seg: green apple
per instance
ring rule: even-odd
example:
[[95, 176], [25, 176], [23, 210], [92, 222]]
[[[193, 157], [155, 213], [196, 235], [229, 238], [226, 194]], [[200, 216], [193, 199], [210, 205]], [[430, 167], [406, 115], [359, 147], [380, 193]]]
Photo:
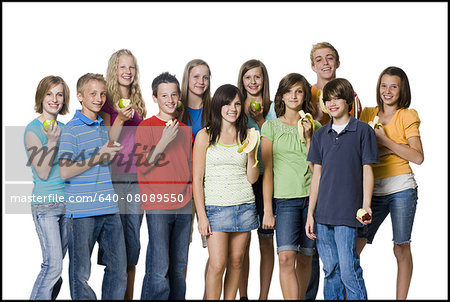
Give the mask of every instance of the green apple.
[[55, 120], [45, 120], [43, 123], [43, 127], [45, 131], [48, 131], [51, 125], [53, 125], [53, 128], [56, 122]]
[[181, 112], [183, 108], [183, 103], [180, 101], [178, 101], [176, 109], [177, 111]]
[[251, 101], [251, 106], [257, 111], [259, 111], [261, 108], [261, 104], [258, 102], [254, 100]]
[[119, 108], [124, 108], [131, 104], [131, 100], [129, 99], [120, 99], [119, 102]]

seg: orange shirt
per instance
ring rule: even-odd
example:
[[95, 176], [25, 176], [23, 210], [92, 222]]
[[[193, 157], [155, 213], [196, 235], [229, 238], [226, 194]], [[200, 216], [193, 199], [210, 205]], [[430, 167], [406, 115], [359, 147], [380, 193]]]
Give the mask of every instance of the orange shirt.
[[[408, 144], [408, 139], [415, 136], [420, 136], [419, 130], [420, 120], [416, 110], [403, 108], [402, 109], [398, 109], [387, 125], [383, 125], [386, 134], [390, 139], [399, 144]], [[389, 177], [404, 174], [411, 173], [412, 171], [408, 161], [394, 154], [390, 154], [380, 157], [379, 163], [373, 165], [373, 170], [375, 179]], [[362, 112], [360, 120], [367, 123], [373, 120], [379, 111], [378, 107], [366, 107]]]
[[[362, 110], [360, 101], [355, 92], [355, 99], [353, 103], [352, 108], [350, 112], [351, 115], [358, 119], [360, 119], [361, 114], [361, 110]], [[313, 107], [317, 110], [321, 110], [319, 105], [318, 102], [318, 90], [316, 86], [317, 85], [312, 85], [311, 90]], [[327, 124], [330, 120], [330, 116], [326, 113], [323, 113], [323, 117], [319, 120], [318, 121], [323, 125]], [[315, 120], [317, 115], [315, 113], [314, 119]], [[356, 116], [355, 113], [355, 107], [356, 109]]]

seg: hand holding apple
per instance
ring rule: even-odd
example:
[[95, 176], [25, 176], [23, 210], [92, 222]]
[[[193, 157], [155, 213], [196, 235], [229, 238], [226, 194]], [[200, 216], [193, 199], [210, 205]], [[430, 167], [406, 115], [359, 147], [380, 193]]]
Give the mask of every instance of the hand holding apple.
[[52, 129], [55, 125], [56, 121], [54, 120], [50, 120], [46, 119], [48, 120], [44, 120], [43, 125], [43, 129], [46, 131], [48, 131], [51, 126]]
[[357, 215], [358, 220], [364, 224], [367, 222], [371, 221], [372, 217], [371, 216], [365, 209], [361, 208], [359, 209], [358, 209], [357, 213], [356, 217]]
[[261, 103], [257, 102], [256, 100], [252, 100], [250, 104], [254, 109], [254, 110], [259, 111], [261, 108]]

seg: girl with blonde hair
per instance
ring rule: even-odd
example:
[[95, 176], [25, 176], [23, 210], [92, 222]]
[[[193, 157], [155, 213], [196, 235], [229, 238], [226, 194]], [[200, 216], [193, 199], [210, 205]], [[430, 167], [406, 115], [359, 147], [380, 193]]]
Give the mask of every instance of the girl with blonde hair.
[[[106, 75], [107, 100], [99, 114], [108, 128], [110, 140], [119, 142], [123, 147], [111, 166], [113, 186], [117, 195], [126, 244], [127, 260], [127, 287], [124, 299], [132, 301], [136, 268], [140, 251], [140, 229], [143, 217], [143, 211], [140, 207], [139, 190], [137, 176], [136, 158], [134, 154], [134, 147], [136, 128], [145, 117], [147, 113], [145, 103], [142, 97], [139, 81], [139, 71], [136, 58], [129, 49], [121, 49], [112, 54], [109, 60]], [[131, 100], [129, 104], [124, 107], [120, 99]], [[100, 249], [98, 262], [102, 264], [102, 252]]]

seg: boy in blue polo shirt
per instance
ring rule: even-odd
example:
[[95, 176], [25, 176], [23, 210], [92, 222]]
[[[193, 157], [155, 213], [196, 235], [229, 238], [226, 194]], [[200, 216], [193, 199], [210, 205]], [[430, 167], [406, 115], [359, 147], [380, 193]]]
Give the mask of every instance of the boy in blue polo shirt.
[[323, 98], [326, 107], [332, 118], [331, 122], [317, 130], [313, 135], [307, 160], [314, 163], [314, 168], [310, 191], [310, 197], [307, 220], [305, 228], [308, 237], [315, 240], [319, 255], [322, 261], [325, 276], [324, 283], [324, 300], [337, 300], [352, 299], [367, 300], [367, 294], [356, 249], [357, 228], [369, 223], [371, 219], [363, 221], [355, 215], [361, 206], [371, 215], [370, 209], [374, 178], [371, 164], [378, 162], [378, 154], [376, 138], [373, 130], [369, 125], [358, 120], [349, 114], [354, 98], [354, 92], [350, 83], [346, 79], [338, 78], [327, 83], [323, 90]]
[[111, 180], [109, 163], [122, 147], [108, 147], [108, 132], [101, 118], [98, 114], [106, 100], [106, 83], [102, 75], [89, 73], [81, 77], [77, 83], [77, 96], [82, 106], [82, 110], [77, 110], [74, 116], [62, 130], [59, 153], [60, 169], [60, 177], [66, 180], [66, 216], [68, 220], [69, 276], [71, 299], [76, 300], [96, 300], [96, 295], [87, 282], [90, 276], [92, 250], [96, 241], [104, 252], [103, 261], [106, 265], [102, 288], [102, 299], [123, 299], [127, 281], [125, 244], [122, 226]]

